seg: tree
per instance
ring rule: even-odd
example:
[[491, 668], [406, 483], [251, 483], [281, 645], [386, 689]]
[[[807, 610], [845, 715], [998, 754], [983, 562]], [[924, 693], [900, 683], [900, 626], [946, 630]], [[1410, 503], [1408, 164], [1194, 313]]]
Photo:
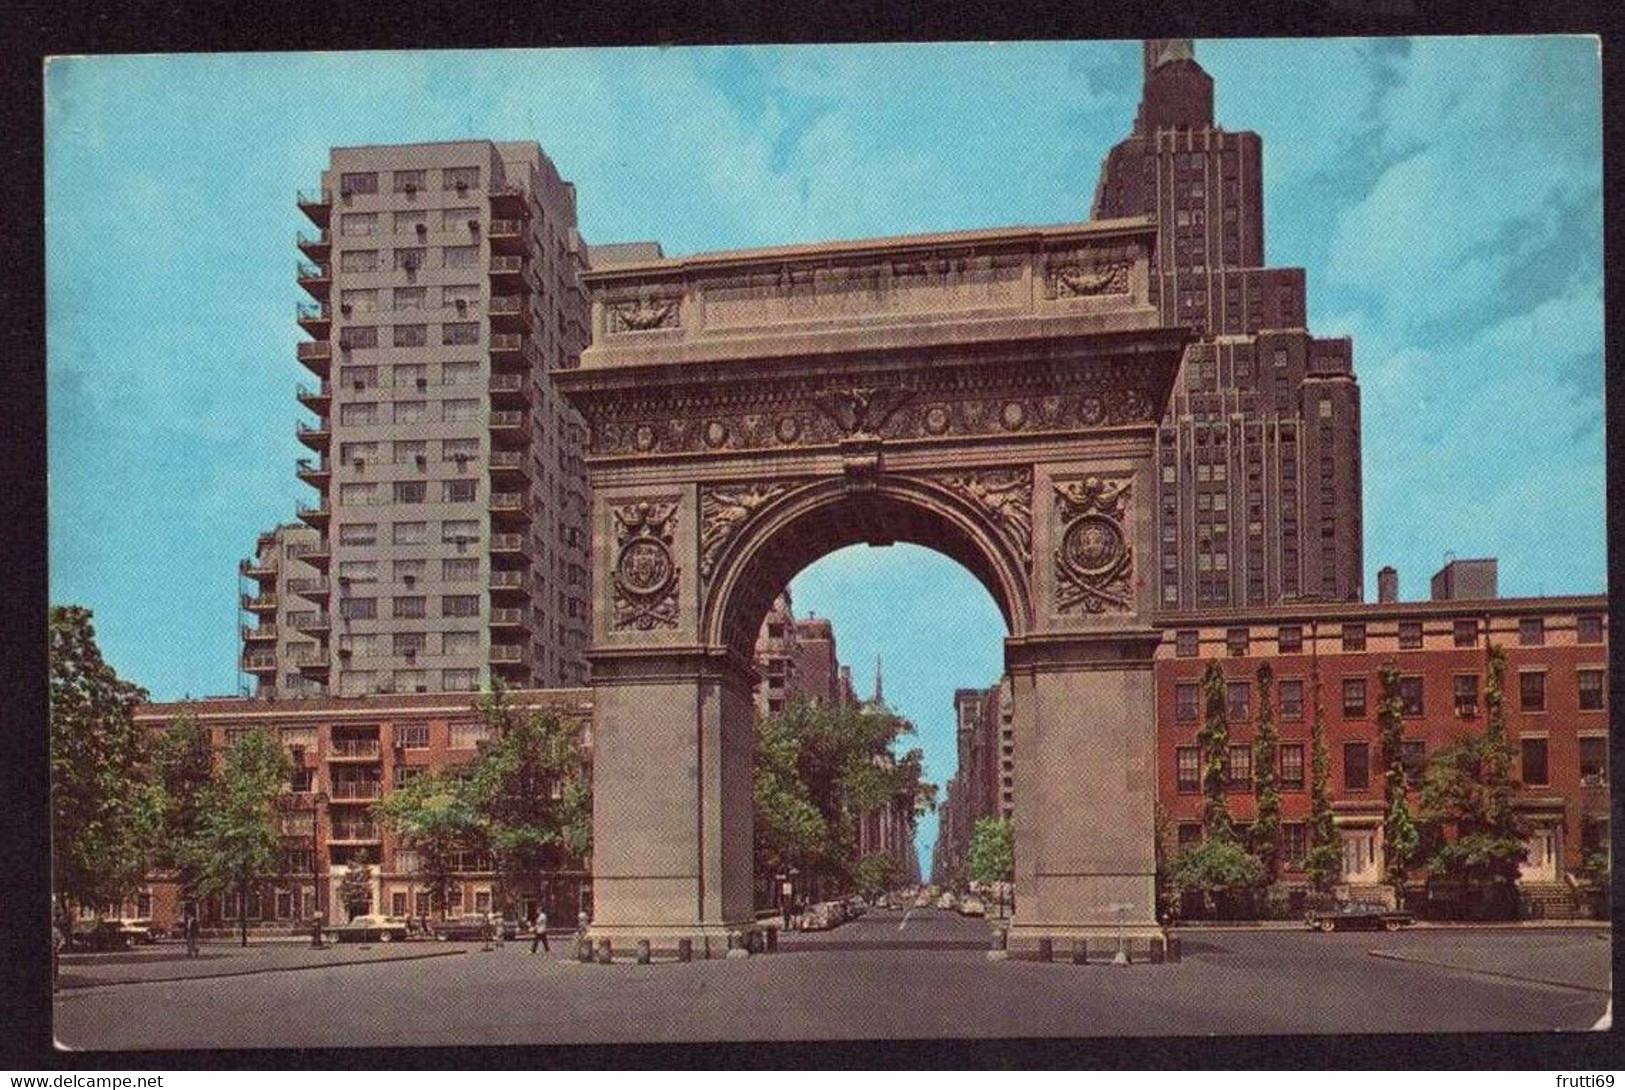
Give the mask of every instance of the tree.
[[1310, 844], [1303, 867], [1314, 888], [1322, 892], [1327, 892], [1341, 875], [1341, 839], [1336, 827], [1329, 792], [1330, 762], [1325, 739], [1325, 719], [1317, 660], [1312, 667], [1311, 681], [1313, 705]]
[[1403, 705], [1399, 693], [1399, 669], [1392, 659], [1384, 663], [1379, 672], [1382, 695], [1378, 708], [1378, 725], [1381, 760], [1384, 770], [1385, 813], [1383, 827], [1383, 843], [1385, 859], [1385, 879], [1394, 889], [1396, 903], [1404, 904], [1404, 885], [1411, 860], [1420, 842], [1419, 831], [1410, 813], [1407, 799], [1408, 785], [1403, 759], [1402, 722]]
[[1169, 867], [1170, 892], [1181, 901], [1187, 893], [1200, 893], [1207, 909], [1213, 910], [1216, 900], [1226, 900], [1259, 886], [1265, 874], [1263, 865], [1236, 840], [1206, 838], [1178, 853]]
[[468, 779], [455, 773], [435, 772], [421, 774], [374, 804], [372, 811], [417, 856], [419, 877], [443, 920], [452, 894], [458, 890], [457, 875], [461, 853], [482, 849], [486, 841], [486, 831], [470, 793]]
[[371, 901], [373, 876], [371, 866], [352, 859], [341, 879], [338, 891], [340, 903], [345, 907], [349, 920], [361, 914], [367, 909]]
[[1013, 827], [1011, 821], [984, 816], [976, 821], [967, 855], [968, 870], [973, 881], [998, 887], [1002, 910], [1004, 884], [1013, 881], [1014, 855]]
[[183, 902], [190, 902], [196, 897], [199, 878], [196, 865], [203, 822], [215, 773], [213, 749], [209, 733], [189, 710], [180, 714], [157, 739], [154, 756], [154, 770], [161, 801], [159, 832], [152, 859], [153, 867], [174, 871]]
[[283, 832], [278, 800], [290, 789], [291, 763], [279, 741], [263, 729], [255, 729], [235, 739], [225, 751], [220, 768], [204, 795], [205, 809], [194, 841], [185, 847], [183, 867], [196, 876], [198, 892], [205, 894], [220, 892], [236, 896], [242, 945], [248, 945], [247, 898], [250, 889], [280, 872]]
[[592, 823], [590, 787], [580, 749], [580, 729], [551, 710], [515, 708], [500, 685], [481, 697], [475, 707], [490, 730], [467, 774], [468, 797], [496, 866], [500, 893], [498, 903], [505, 899], [510, 883], [539, 888], [543, 876], [591, 852]]
[[895, 857], [884, 853], [870, 853], [859, 859], [854, 869], [854, 884], [858, 893], [865, 898], [872, 900], [885, 893], [896, 885], [901, 874], [901, 866]]
[[1516, 784], [1512, 776], [1513, 748], [1506, 734], [1504, 708], [1505, 655], [1499, 647], [1491, 646], [1486, 681], [1486, 732], [1462, 736], [1431, 759], [1422, 785], [1421, 814], [1433, 827], [1454, 829], [1454, 837], [1439, 846], [1428, 861], [1432, 878], [1459, 883], [1493, 913], [1507, 915], [1516, 904], [1516, 885], [1527, 850], [1528, 826], [1511, 803]]
[[124, 680], [103, 660], [96, 641], [91, 612], [81, 606], [52, 607], [49, 615], [51, 802], [53, 884], [60, 918], [66, 920], [70, 905], [100, 908], [124, 901], [139, 885], [148, 870], [148, 852], [160, 819], [160, 799], [151, 786], [149, 737], [134, 722], [134, 708], [146, 699], [146, 691]]
[[1257, 730], [1254, 745], [1254, 784], [1256, 804], [1256, 817], [1251, 830], [1251, 848], [1263, 867], [1265, 884], [1273, 883], [1278, 877], [1280, 860], [1281, 800], [1276, 772], [1278, 743], [1272, 699], [1273, 670], [1266, 661], [1257, 669], [1258, 703]]
[[1223, 672], [1217, 661], [1210, 661], [1202, 679], [1206, 718], [1197, 738], [1203, 754], [1202, 788], [1205, 799], [1203, 814], [1204, 840], [1227, 842], [1236, 840], [1234, 825], [1225, 798], [1227, 774], [1229, 737], [1227, 718], [1227, 687]]

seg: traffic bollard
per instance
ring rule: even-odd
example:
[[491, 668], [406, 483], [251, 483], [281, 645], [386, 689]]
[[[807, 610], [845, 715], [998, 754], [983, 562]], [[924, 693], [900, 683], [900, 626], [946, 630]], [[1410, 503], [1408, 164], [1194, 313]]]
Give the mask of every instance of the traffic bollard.
[[680, 938], [677, 943], [677, 957], [679, 962], [690, 962], [693, 958], [693, 941], [689, 938]]
[[591, 963], [593, 960], [593, 946], [591, 940], [585, 936], [580, 936], [577, 940], [577, 960], [581, 963]]
[[613, 953], [611, 940], [608, 938], [603, 938], [598, 941], [597, 948], [597, 963], [607, 965], [612, 964], [613, 960]]
[[652, 958], [650, 940], [644, 939], [637, 942], [637, 960], [638, 964], [650, 965]]
[[1037, 960], [1046, 963], [1053, 961], [1053, 940], [1048, 937], [1044, 937], [1037, 940]]

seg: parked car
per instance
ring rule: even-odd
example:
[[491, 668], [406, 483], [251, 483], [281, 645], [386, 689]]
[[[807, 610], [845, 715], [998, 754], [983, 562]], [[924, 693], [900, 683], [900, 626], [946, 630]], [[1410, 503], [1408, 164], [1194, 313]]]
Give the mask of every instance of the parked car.
[[946, 891], [939, 896], [936, 902], [937, 909], [952, 911], [957, 907], [958, 900], [954, 893], [950, 891]]
[[121, 921], [111, 919], [76, 923], [72, 934], [71, 947], [76, 950], [93, 951], [127, 950], [132, 945], [132, 937], [121, 925]]
[[431, 921], [431, 932], [435, 939], [442, 941], [481, 941], [489, 935], [494, 936], [493, 919], [485, 914], [476, 913], [450, 917], [442, 921]]
[[1391, 909], [1382, 904], [1373, 902], [1351, 902], [1326, 910], [1312, 910], [1306, 914], [1306, 921], [1309, 927], [1323, 932], [1331, 932], [1335, 930], [1384, 930], [1393, 931], [1413, 923], [1415, 917], [1409, 912]]
[[986, 906], [980, 898], [972, 896], [964, 899], [958, 904], [958, 913], [964, 916], [985, 917], [986, 913]]
[[331, 929], [334, 940], [338, 942], [373, 942], [386, 943], [406, 939], [408, 931], [405, 921], [382, 915], [361, 915]]
[[802, 929], [807, 930], [824, 930], [833, 928], [845, 921], [846, 917], [842, 905], [837, 902], [821, 902], [808, 907], [802, 914]]

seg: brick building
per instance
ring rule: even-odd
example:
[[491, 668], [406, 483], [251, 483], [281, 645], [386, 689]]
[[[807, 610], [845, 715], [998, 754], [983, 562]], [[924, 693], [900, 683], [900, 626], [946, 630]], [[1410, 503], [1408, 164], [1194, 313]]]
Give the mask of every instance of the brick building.
[[1532, 825], [1522, 883], [1529, 910], [1562, 915], [1575, 907], [1571, 878], [1585, 872], [1590, 856], [1609, 844], [1606, 597], [1571, 597], [1290, 605], [1264, 610], [1227, 610], [1170, 617], [1154, 669], [1158, 691], [1158, 791], [1167, 824], [1165, 848], [1173, 850], [1202, 836], [1201, 758], [1196, 739], [1203, 715], [1200, 679], [1210, 660], [1220, 662], [1226, 676], [1230, 738], [1229, 807], [1239, 825], [1254, 818], [1252, 752], [1257, 710], [1257, 668], [1266, 661], [1273, 667], [1283, 829], [1284, 882], [1300, 885], [1309, 835], [1312, 715], [1317, 696], [1324, 710], [1332, 803], [1344, 850], [1343, 882], [1376, 894], [1383, 872], [1383, 782], [1376, 717], [1382, 665], [1391, 659], [1399, 668], [1405, 760], [1416, 784], [1428, 758], [1460, 735], [1484, 730], [1483, 692], [1491, 644], [1506, 653], [1505, 708], [1508, 736], [1518, 750], [1516, 806]]
[[1212, 80], [1196, 61], [1189, 39], [1145, 42], [1144, 93], [1132, 133], [1106, 155], [1095, 194], [1093, 218], [1152, 215], [1160, 228], [1150, 292], [1166, 323], [1195, 327], [1202, 336], [1188, 348], [1157, 439], [1158, 601], [1167, 610], [1265, 606], [1294, 599], [1359, 600], [1363, 597], [1360, 401], [1349, 338], [1316, 338], [1306, 330], [1305, 270], [1265, 266], [1262, 139], [1254, 132], [1229, 132], [1214, 125]]
[[[417, 859], [371, 813], [372, 804], [413, 776], [469, 761], [487, 732], [467, 693], [386, 695], [277, 702], [227, 698], [142, 706], [135, 721], [154, 730], [163, 730], [188, 711], [210, 732], [216, 749], [224, 749], [239, 732], [262, 728], [283, 742], [295, 766], [290, 791], [283, 799], [284, 862], [281, 874], [250, 894], [246, 908], [251, 928], [273, 932], [303, 931], [317, 913], [336, 923], [346, 918], [335, 894], [351, 862], [367, 864], [373, 875], [370, 911], [399, 916], [433, 916], [439, 913], [416, 878]], [[590, 908], [590, 873], [584, 860], [545, 877], [539, 888], [509, 889], [510, 909], [525, 917], [534, 902], [555, 922], [574, 921], [579, 911]], [[591, 690], [522, 690], [509, 693], [514, 706], [551, 709], [579, 724], [585, 757], [591, 762]], [[451, 914], [493, 911], [500, 891], [490, 858], [469, 854], [448, 909]], [[172, 927], [181, 917], [176, 882], [158, 874], [140, 893], [133, 908], [160, 927]], [[207, 897], [199, 907], [205, 928], [234, 928], [239, 924], [233, 897]]]

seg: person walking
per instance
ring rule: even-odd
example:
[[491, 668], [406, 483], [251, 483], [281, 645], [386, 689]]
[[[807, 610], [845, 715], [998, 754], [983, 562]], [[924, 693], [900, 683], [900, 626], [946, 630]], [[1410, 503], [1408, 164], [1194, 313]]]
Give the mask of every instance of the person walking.
[[531, 921], [533, 939], [530, 953], [535, 954], [538, 943], [544, 951], [551, 952], [546, 932], [548, 924], [548, 919], [545, 911], [537, 909]]
[[198, 917], [194, 911], [186, 916], [184, 923], [184, 932], [188, 957], [197, 957], [199, 953], [199, 939], [200, 927]]

